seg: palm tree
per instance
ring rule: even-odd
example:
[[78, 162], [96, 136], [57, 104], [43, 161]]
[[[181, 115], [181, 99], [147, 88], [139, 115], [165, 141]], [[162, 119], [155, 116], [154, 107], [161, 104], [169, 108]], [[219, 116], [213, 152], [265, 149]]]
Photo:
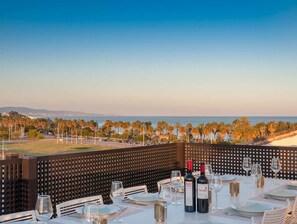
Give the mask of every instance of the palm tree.
[[183, 137], [184, 137], [187, 131], [186, 127], [182, 126], [179, 127], [179, 132], [182, 138]]
[[180, 122], [176, 122], [175, 125], [176, 130], [177, 134], [176, 133], [178, 139], [179, 136], [179, 128], [181, 127], [181, 123]]
[[192, 134], [194, 138], [195, 140], [198, 135], [199, 133], [199, 128], [198, 127], [194, 127], [192, 130]]
[[213, 122], [211, 123], [211, 127], [214, 137], [214, 141], [216, 141], [216, 135], [219, 128], [219, 124], [217, 122]]
[[113, 127], [116, 131], [117, 134], [119, 134], [119, 129], [118, 131], [119, 127], [119, 122], [113, 122]]
[[188, 123], [186, 126], [186, 131], [188, 143], [190, 140], [190, 134], [192, 130], [193, 127], [191, 123]]
[[132, 127], [133, 135], [138, 135], [139, 134], [139, 130], [141, 123], [139, 120], [137, 120], [132, 123]]
[[207, 123], [204, 128], [203, 131], [203, 133], [206, 139], [208, 137], [209, 139], [209, 135], [211, 132], [212, 131], [210, 123]]
[[151, 139], [152, 137], [155, 133], [155, 131], [153, 127], [151, 126], [149, 126], [147, 130], [147, 133], [150, 137]]
[[203, 135], [204, 124], [198, 124], [197, 129], [198, 127], [199, 133], [199, 135], [201, 139], [202, 144], [203, 142], [203, 138], [204, 140]]
[[131, 125], [132, 124], [128, 121], [127, 121], [123, 123], [122, 127], [125, 133], [127, 130], [128, 129], [129, 129]]
[[277, 126], [275, 122], [274, 121], [270, 121], [272, 122], [269, 122], [267, 126], [268, 126], [268, 130], [271, 134], [275, 133], [275, 132], [277, 128]]

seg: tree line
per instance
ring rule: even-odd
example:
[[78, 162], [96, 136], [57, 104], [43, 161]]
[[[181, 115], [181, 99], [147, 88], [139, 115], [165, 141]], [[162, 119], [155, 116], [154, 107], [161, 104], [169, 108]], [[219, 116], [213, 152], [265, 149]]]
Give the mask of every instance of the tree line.
[[154, 125], [150, 122], [144, 122], [137, 120], [131, 123], [130, 121], [116, 121], [106, 120], [100, 128], [97, 122], [93, 120], [86, 121], [82, 119], [78, 120], [74, 120], [58, 118], [52, 120], [48, 118], [39, 118], [33, 119], [24, 115], [12, 111], [5, 115], [0, 114], [0, 139], [11, 139], [23, 137], [37, 138], [41, 138], [45, 135], [54, 135], [59, 138], [71, 137], [72, 138], [107, 138], [120, 139], [124, 141], [139, 142], [175, 142], [179, 141], [209, 143], [235, 143], [249, 141], [256, 141], [267, 138], [269, 136], [297, 130], [297, 123], [278, 121], [262, 122], [252, 125], [246, 116], [236, 119], [231, 123], [217, 122], [212, 122], [204, 124], [193, 124], [189, 123], [185, 125], [177, 122], [173, 125], [165, 121], [161, 121]]

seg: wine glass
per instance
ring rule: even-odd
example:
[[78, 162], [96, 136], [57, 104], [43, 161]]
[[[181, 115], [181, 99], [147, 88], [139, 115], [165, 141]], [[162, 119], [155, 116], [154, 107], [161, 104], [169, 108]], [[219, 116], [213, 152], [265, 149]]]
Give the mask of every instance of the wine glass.
[[88, 224], [97, 223], [97, 221], [100, 221], [99, 216], [99, 205], [93, 202], [94, 203], [86, 203], [83, 208], [81, 222], [83, 224]]
[[42, 224], [44, 224], [52, 217], [53, 213], [53, 209], [50, 197], [49, 195], [38, 195], [36, 203], [35, 210], [36, 216], [39, 221], [41, 221]]
[[170, 182], [174, 189], [174, 196], [172, 201], [172, 205], [179, 205], [182, 203], [178, 202], [177, 201], [177, 192], [181, 187], [182, 185], [181, 172], [177, 170], [174, 170], [173, 172], [172, 170]]
[[280, 161], [278, 157], [276, 159], [274, 156], [271, 162], [271, 169], [275, 174], [275, 179], [277, 179], [277, 173], [281, 170], [281, 166]]
[[212, 180], [213, 172], [211, 164], [205, 164], [205, 173], [207, 177], [210, 181], [211, 178]]
[[248, 173], [251, 169], [252, 165], [251, 158], [247, 157], [244, 157], [243, 160], [243, 164], [242, 164], [244, 171], [245, 169], [246, 175], [247, 177], [248, 175]]
[[[120, 211], [120, 207], [119, 204], [121, 203], [125, 196], [123, 185], [124, 184], [120, 181], [113, 181], [112, 184], [111, 188], [110, 197], [112, 200], [114, 204], [116, 204], [118, 211]], [[117, 211], [116, 218], [113, 222], [116, 223], [120, 223], [124, 221], [118, 217], [118, 213]]]
[[215, 205], [213, 208], [216, 210], [221, 209], [218, 206], [218, 193], [222, 190], [223, 186], [222, 179], [221, 180], [221, 175], [219, 174], [214, 174], [211, 180], [210, 181], [210, 190], [214, 192], [216, 196], [216, 200]]
[[252, 165], [251, 171], [251, 175], [254, 181], [255, 185], [256, 189], [257, 188], [256, 183], [257, 185], [257, 182], [262, 175], [262, 172], [260, 164], [256, 163]]
[[170, 185], [168, 184], [161, 184], [160, 187], [160, 191], [158, 196], [159, 200], [159, 201], [164, 202], [166, 202], [167, 205], [170, 205], [172, 201], [172, 189]]

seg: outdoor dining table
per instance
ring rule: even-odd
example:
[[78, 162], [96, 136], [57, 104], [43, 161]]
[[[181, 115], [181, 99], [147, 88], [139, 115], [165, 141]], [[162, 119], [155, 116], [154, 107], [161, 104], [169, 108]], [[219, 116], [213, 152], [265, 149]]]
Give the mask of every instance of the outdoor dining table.
[[[188, 213], [184, 212], [183, 199], [183, 194], [179, 192], [179, 200], [182, 202], [180, 206], [169, 205], [167, 209], [167, 224], [189, 224], [193, 223], [210, 224], [240, 224], [251, 223], [251, 219], [249, 218], [226, 214], [224, 209], [228, 208], [231, 204], [237, 203], [254, 202], [259, 202], [268, 204], [274, 207], [285, 207], [287, 202], [278, 200], [264, 198], [263, 193], [276, 188], [285, 188], [288, 180], [265, 178], [265, 184], [263, 189], [257, 189], [251, 177], [241, 176], [234, 176], [240, 184], [240, 192], [238, 197], [231, 197], [229, 190], [229, 185], [230, 181], [224, 181], [224, 185], [222, 191], [218, 193], [218, 204], [221, 209], [205, 214], [201, 214], [196, 212], [192, 213]], [[154, 216], [154, 208], [152, 204], [147, 206], [125, 203], [129, 207], [119, 214], [124, 221], [123, 224], [151, 224], [155, 223]], [[81, 223], [79, 215], [71, 215], [53, 219], [48, 223], [55, 224], [76, 224]], [[259, 223], [262, 217], [255, 217], [255, 222]], [[110, 221], [115, 217], [111, 216], [108, 221]], [[213, 204], [215, 198], [213, 194]]]

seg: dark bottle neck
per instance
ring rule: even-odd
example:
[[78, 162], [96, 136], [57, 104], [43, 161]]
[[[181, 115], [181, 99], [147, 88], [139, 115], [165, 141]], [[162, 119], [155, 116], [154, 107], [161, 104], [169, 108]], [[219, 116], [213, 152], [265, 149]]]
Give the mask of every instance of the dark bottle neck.
[[192, 160], [188, 160], [187, 163], [187, 173], [191, 174], [192, 172]]
[[200, 166], [200, 175], [206, 176], [205, 175], [205, 163], [201, 163]]

